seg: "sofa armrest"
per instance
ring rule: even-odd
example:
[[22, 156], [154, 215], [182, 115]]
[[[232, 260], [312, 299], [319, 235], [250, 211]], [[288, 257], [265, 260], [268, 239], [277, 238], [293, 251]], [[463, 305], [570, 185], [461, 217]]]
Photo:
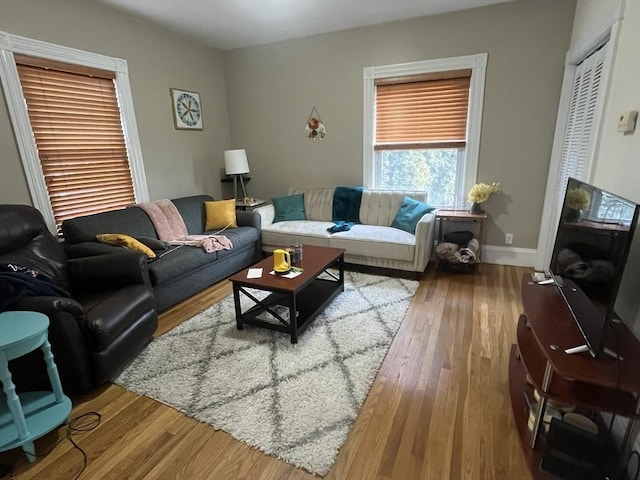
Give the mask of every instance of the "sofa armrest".
[[[75, 300], [62, 297], [36, 296], [23, 298], [11, 307], [15, 310], [35, 311], [45, 314], [49, 318], [48, 337], [64, 390], [68, 393], [80, 393], [88, 390], [93, 385], [89, 354], [86, 346], [88, 337], [86, 317], [82, 306]], [[20, 387], [24, 390], [35, 390], [48, 388], [48, 378], [40, 353], [40, 359], [29, 354], [14, 360], [15, 372], [12, 366], [13, 378], [25, 380]]]
[[84, 317], [85, 313], [82, 305], [73, 299], [64, 297], [44, 296], [34, 296], [32, 297], [23, 297], [11, 306], [13, 310], [28, 311], [34, 311], [42, 313], [50, 317], [59, 312], [67, 312], [78, 318]]
[[123, 252], [123, 247], [105, 244], [96, 241], [94, 242], [83, 242], [76, 244], [63, 243], [65, 253], [69, 259], [87, 257], [98, 255], [110, 254]]
[[236, 214], [237, 222], [238, 226], [247, 226], [257, 228], [260, 232], [261, 228], [261, 217], [254, 211], [237, 211]]
[[435, 228], [436, 218], [435, 212], [424, 214], [417, 224], [415, 233], [416, 239], [416, 244], [414, 261], [415, 271], [424, 271], [430, 259], [433, 246], [433, 236]]
[[255, 213], [259, 214], [261, 221], [261, 228], [264, 228], [272, 224], [275, 217], [275, 207], [271, 204], [267, 204], [269, 205], [264, 205], [259, 207], [254, 210]]
[[68, 260], [67, 265], [70, 282], [74, 292], [90, 292], [119, 289], [128, 285], [139, 284], [150, 286], [150, 281], [146, 265], [148, 260], [145, 255], [137, 252], [124, 252], [118, 253], [93, 256]]

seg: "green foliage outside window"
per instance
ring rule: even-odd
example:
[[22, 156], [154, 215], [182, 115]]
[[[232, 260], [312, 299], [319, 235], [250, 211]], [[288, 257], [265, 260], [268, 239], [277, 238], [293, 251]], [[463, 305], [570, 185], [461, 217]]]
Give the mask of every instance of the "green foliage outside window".
[[456, 175], [458, 166], [459, 156], [463, 154], [460, 149], [429, 149], [427, 150], [389, 150], [381, 152], [382, 163], [380, 188], [402, 190], [425, 190], [428, 194], [428, 200], [431, 205], [438, 206], [455, 206]]

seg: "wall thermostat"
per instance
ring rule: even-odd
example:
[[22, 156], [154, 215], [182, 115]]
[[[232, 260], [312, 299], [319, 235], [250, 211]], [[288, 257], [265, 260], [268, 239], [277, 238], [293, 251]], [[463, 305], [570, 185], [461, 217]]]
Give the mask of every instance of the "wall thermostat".
[[636, 122], [638, 114], [638, 111], [629, 111], [622, 113], [618, 120], [618, 124], [617, 131], [623, 133], [630, 133], [635, 130]]

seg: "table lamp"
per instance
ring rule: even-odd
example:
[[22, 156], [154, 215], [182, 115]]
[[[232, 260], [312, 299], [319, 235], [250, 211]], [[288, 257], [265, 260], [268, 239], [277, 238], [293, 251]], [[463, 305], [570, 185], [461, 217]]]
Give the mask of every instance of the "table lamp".
[[234, 192], [234, 196], [236, 200], [238, 199], [237, 194], [237, 181], [239, 176], [242, 189], [243, 198], [247, 197], [244, 181], [244, 174], [250, 172], [245, 149], [236, 149], [232, 150], [227, 150], [224, 152], [225, 164], [225, 174], [233, 176]]

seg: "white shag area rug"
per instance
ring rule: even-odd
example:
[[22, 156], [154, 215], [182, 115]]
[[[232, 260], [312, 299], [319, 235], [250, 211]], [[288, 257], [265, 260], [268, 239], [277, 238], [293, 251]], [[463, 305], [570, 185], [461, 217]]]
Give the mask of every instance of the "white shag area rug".
[[248, 326], [239, 332], [236, 327], [232, 295], [153, 341], [114, 382], [133, 392], [155, 399], [215, 428], [224, 430], [240, 441], [313, 473], [324, 476], [329, 471], [366, 396], [393, 339], [404, 318], [418, 285], [418, 281], [350, 272], [345, 272], [345, 288], [300, 336], [297, 344], [292, 345], [287, 334]]

